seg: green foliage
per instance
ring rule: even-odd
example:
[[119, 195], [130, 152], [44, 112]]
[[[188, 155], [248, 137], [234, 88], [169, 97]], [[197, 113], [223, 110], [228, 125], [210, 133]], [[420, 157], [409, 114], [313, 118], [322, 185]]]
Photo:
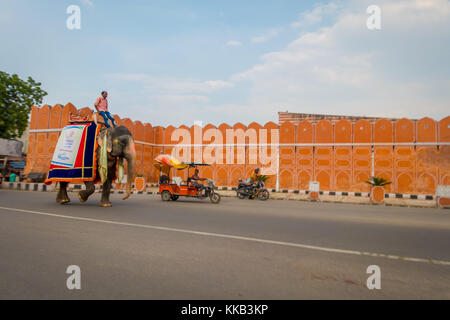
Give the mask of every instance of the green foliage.
[[392, 183], [383, 178], [377, 177], [371, 177], [371, 179], [366, 181], [364, 181], [372, 186], [384, 186]]
[[257, 175], [257, 180], [260, 181], [265, 182], [271, 177], [264, 175]]
[[10, 75], [4, 72], [0, 71], [0, 138], [11, 139], [20, 138], [27, 127], [28, 123], [28, 115], [31, 110], [31, 106], [41, 104], [43, 97], [48, 94], [40, 88], [41, 83], [36, 82], [30, 77], [28, 77], [27, 81], [21, 80], [16, 74]]

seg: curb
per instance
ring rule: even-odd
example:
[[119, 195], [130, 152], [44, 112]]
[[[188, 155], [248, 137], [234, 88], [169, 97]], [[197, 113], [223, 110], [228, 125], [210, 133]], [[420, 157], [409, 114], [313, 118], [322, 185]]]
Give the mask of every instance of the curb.
[[[436, 196], [432, 195], [405, 194], [393, 193], [386, 193], [384, 198], [406, 199], [429, 200], [434, 200]], [[363, 197], [370, 197], [370, 192], [361, 192], [339, 191], [319, 191], [319, 195], [334, 196], [340, 196]], [[281, 189], [280, 191], [276, 192], [276, 189], [269, 189], [272, 193], [290, 193], [304, 195], [308, 195], [310, 191], [306, 190], [301, 190]], [[217, 190], [230, 191], [234, 191], [237, 189], [234, 187], [217, 187]], [[157, 187], [159, 185], [153, 185]]]
[[41, 191], [39, 192], [54, 191], [56, 186], [52, 185], [46, 185], [43, 183], [37, 183], [17, 182], [2, 182], [1, 185], [1, 189], [19, 190], [28, 191]]

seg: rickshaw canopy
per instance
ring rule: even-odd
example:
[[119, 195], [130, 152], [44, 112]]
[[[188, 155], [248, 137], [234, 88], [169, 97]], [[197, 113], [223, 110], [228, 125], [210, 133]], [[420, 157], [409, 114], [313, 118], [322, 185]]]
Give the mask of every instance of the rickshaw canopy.
[[189, 165], [184, 163], [173, 157], [170, 155], [162, 154], [157, 156], [154, 160], [153, 164], [155, 168], [161, 171], [166, 174], [168, 174], [169, 170], [173, 167], [179, 170], [189, 167]]

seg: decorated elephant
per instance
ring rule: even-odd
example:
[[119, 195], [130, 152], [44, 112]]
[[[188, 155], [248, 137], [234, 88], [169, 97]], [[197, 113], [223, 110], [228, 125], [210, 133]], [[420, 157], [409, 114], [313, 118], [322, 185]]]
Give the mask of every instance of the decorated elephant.
[[[97, 136], [96, 164], [97, 180], [102, 172], [105, 173], [101, 197], [100, 206], [105, 207], [110, 207], [111, 203], [109, 199], [112, 183], [116, 176], [116, 169], [120, 170], [120, 166], [126, 158], [128, 167], [127, 174], [126, 192], [123, 200], [127, 199], [130, 195], [135, 174], [136, 162], [136, 154], [134, 140], [129, 130], [123, 126], [117, 126], [107, 129], [103, 127]], [[86, 202], [90, 196], [95, 192], [95, 181], [84, 181], [87, 190], [82, 190], [78, 193], [78, 197], [81, 202]], [[58, 203], [63, 204], [70, 202], [67, 192], [68, 181], [59, 180], [60, 188], [56, 200]]]

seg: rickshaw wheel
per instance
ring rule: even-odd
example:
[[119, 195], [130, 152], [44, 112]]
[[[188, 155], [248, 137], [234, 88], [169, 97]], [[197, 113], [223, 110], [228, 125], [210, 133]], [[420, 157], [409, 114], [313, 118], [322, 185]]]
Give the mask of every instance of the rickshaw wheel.
[[175, 201], [178, 200], [179, 196], [177, 195], [172, 195], [171, 198], [171, 200]]
[[220, 199], [220, 195], [217, 193], [213, 192], [210, 196], [210, 201], [215, 204], [219, 203], [221, 198]]
[[172, 196], [170, 192], [166, 190], [164, 190], [161, 194], [161, 199], [164, 201], [168, 201], [170, 200]]

